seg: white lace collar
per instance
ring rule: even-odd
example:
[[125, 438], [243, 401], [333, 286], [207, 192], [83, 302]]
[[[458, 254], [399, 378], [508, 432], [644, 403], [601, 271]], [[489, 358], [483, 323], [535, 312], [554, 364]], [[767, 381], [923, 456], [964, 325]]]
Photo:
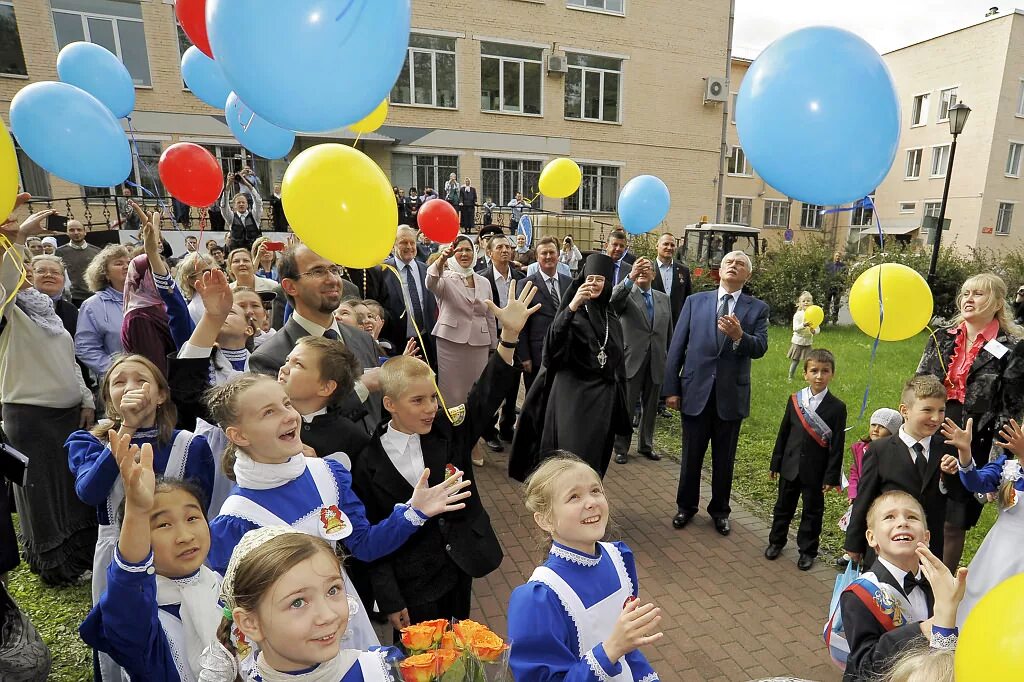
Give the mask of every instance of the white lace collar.
[[598, 552], [595, 556], [567, 547], [556, 542], [553, 542], [548, 555], [585, 567], [595, 567], [601, 562], [602, 556], [599, 545], [597, 548]]

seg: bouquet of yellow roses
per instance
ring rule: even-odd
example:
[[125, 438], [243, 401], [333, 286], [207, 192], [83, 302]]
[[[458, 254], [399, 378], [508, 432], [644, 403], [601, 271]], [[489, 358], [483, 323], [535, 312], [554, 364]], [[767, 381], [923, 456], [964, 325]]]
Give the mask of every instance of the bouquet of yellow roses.
[[513, 682], [508, 667], [509, 644], [484, 625], [471, 620], [450, 622], [441, 618], [409, 626], [401, 630], [402, 645], [410, 654], [396, 664], [402, 682]]

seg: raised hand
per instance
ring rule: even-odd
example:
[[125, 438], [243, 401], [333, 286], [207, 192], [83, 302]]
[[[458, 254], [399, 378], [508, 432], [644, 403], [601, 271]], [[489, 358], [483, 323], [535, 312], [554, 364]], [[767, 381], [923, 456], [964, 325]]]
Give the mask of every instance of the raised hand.
[[[23, 244], [28, 237], [46, 233], [49, 231], [43, 226], [47, 218], [56, 213], [56, 209], [47, 209], [32, 214], [24, 221], [19, 226], [15, 227], [15, 219], [13, 215], [0, 225], [0, 232], [14, 243]], [[18, 195], [15, 206], [16, 210], [23, 202], [22, 197], [27, 195]]]
[[641, 646], [654, 642], [663, 637], [663, 633], [659, 631], [652, 634], [648, 634], [651, 630], [655, 629], [662, 617], [660, 608], [655, 607], [653, 603], [648, 603], [641, 606], [639, 601], [635, 599], [629, 599], [624, 606], [610, 636], [604, 643], [605, 652], [609, 659], [614, 663], [623, 656], [635, 650]]
[[409, 338], [407, 342], [403, 355], [414, 357], [419, 357], [421, 356], [417, 341], [415, 338]]
[[[929, 550], [927, 544], [919, 542], [916, 552], [921, 563], [921, 568], [931, 587], [934, 597], [934, 613], [933, 620], [935, 625], [949, 628], [954, 626], [956, 622], [956, 611], [965, 594], [968, 570], [962, 567], [958, 568], [955, 575]], [[930, 636], [930, 632], [926, 632], [926, 636]]]
[[629, 275], [629, 279], [634, 282], [637, 281], [637, 278], [643, 275], [645, 271], [651, 267], [651, 263], [646, 257], [640, 257], [635, 260], [633, 264]]
[[142, 422], [149, 410], [153, 397], [153, 391], [151, 386], [148, 382], [144, 382], [142, 388], [130, 390], [124, 393], [118, 406], [118, 411], [121, 416], [124, 426], [131, 429], [137, 429], [143, 426]]
[[1000, 439], [996, 445], [1010, 451], [1019, 459], [1024, 459], [1024, 432], [1016, 420], [1012, 420], [1001, 429], [998, 434]]
[[117, 432], [111, 430], [108, 434], [110, 447], [119, 468], [125, 491], [125, 505], [133, 510], [142, 513], [147, 513], [153, 508], [155, 493], [155, 474], [153, 468], [153, 455], [152, 446], [148, 443], [144, 444], [141, 449], [136, 445], [131, 445], [131, 435], [118, 436]]
[[464, 509], [466, 504], [460, 501], [468, 498], [473, 494], [468, 490], [462, 490], [472, 484], [470, 480], [465, 480], [460, 476], [452, 476], [436, 486], [428, 487], [429, 469], [425, 469], [422, 474], [415, 488], [410, 502], [412, 507], [428, 517], [432, 517], [442, 513]]
[[494, 314], [502, 329], [502, 334], [506, 332], [517, 337], [525, 325], [528, 318], [541, 308], [540, 304], [530, 307], [536, 293], [536, 286], [527, 280], [515, 297], [510, 296], [505, 307], [499, 308], [491, 299], [484, 301], [490, 311]]
[[194, 286], [196, 291], [201, 297], [206, 312], [212, 315], [226, 318], [233, 305], [233, 294], [228, 284], [225, 273], [217, 268], [203, 273], [201, 278], [197, 279]]
[[968, 418], [962, 430], [952, 419], [946, 418], [940, 429], [947, 445], [952, 445], [957, 448], [960, 461], [963, 466], [967, 466], [970, 464], [972, 455], [971, 450], [971, 445], [973, 426], [973, 418]]
[[586, 305], [593, 296], [594, 290], [593, 285], [587, 282], [580, 285], [575, 294], [568, 307], [574, 312], [578, 310], [581, 306]]

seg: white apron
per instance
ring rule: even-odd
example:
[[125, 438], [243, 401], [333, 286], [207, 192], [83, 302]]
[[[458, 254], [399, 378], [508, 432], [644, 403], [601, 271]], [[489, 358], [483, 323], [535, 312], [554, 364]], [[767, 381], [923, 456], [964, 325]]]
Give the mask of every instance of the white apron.
[[[578, 636], [578, 654], [581, 659], [608, 636], [622, 612], [625, 603], [632, 595], [630, 587], [632, 581], [628, 576], [621, 554], [613, 544], [601, 542], [600, 546], [616, 568], [619, 579], [618, 589], [589, 608], [585, 608], [580, 598], [564, 579], [554, 571], [544, 566], [536, 568], [530, 580], [542, 583], [552, 589], [566, 609], [576, 628]], [[617, 682], [634, 682], [634, 677], [625, 656], [620, 659], [622, 670], [617, 676], [605, 678]]]
[[[1000, 510], [997, 520], [987, 534], [969, 566], [965, 595], [957, 610], [957, 626], [962, 629], [969, 614], [979, 601], [992, 589], [1007, 579], [1024, 572], [1024, 553], [1020, 550], [1024, 543], [1024, 499], [1010, 507]], [[1018, 490], [1017, 497], [1024, 497]]]
[[[306, 516], [290, 524], [252, 500], [240, 495], [233, 495], [226, 500], [220, 509], [221, 514], [246, 519], [261, 527], [280, 526], [291, 527], [300, 532], [327, 540], [333, 546], [352, 533], [352, 524], [339, 505], [339, 493], [334, 475], [324, 460], [306, 457], [305, 463], [317, 489], [322, 505]], [[361, 603], [358, 594], [347, 573], [342, 566], [347, 594], [356, 598], [349, 600], [351, 610], [348, 630], [340, 642], [341, 648], [366, 650], [373, 646], [380, 646], [379, 640]]]

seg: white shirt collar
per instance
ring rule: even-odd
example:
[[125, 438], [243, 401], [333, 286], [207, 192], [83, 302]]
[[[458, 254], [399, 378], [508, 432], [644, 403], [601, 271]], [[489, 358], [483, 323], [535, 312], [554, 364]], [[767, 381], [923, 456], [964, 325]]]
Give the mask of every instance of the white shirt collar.
[[[889, 572], [897, 582], [898, 584], [902, 586], [904, 579], [904, 577], [909, 573], [899, 568], [887, 560], [879, 556], [878, 559]], [[921, 579], [922, 575], [922, 571], [919, 567], [915, 575], [915, 579]]]
[[309, 423], [313, 421], [313, 419], [319, 416], [327, 414], [327, 408], [326, 406], [318, 410], [308, 414], [304, 414], [300, 415], [304, 423]]
[[722, 297], [727, 295], [732, 297], [734, 306], [737, 302], [742, 290], [738, 290], [734, 292], [727, 292], [721, 285], [718, 289], [717, 297], [716, 301], [721, 301]]
[[507, 282], [511, 280], [512, 276], [511, 274], [512, 270], [510, 265], [508, 270], [508, 274], [506, 275], [501, 274], [497, 268], [493, 266], [492, 262], [492, 269], [494, 274], [495, 280], [500, 279]]
[[81, 250], [86, 250], [89, 246], [87, 242], [83, 241], [81, 245], [77, 245], [74, 241], [69, 241], [67, 245], [72, 249]]
[[806, 400], [806, 406], [810, 409], [815, 412], [825, 398], [828, 393], [827, 387], [817, 394], [816, 395], [812, 394], [810, 388], [807, 387], [801, 391], [801, 398]]
[[292, 313], [292, 317], [309, 335], [322, 337], [328, 329], [332, 329], [338, 334], [338, 338], [342, 338], [337, 321], [333, 319], [331, 327], [324, 327], [304, 317], [296, 311]]
[[424, 462], [419, 434], [406, 434], [395, 429], [390, 421], [386, 430], [381, 437], [381, 444], [388, 457], [399, 473], [411, 486], [415, 486], [424, 469]]
[[929, 460], [931, 436], [927, 437], [919, 441], [905, 431], [904, 426], [901, 426], [898, 433], [900, 439], [916, 457], [913, 446], [918, 443], [922, 444], [925, 460]]
[[662, 262], [659, 257], [657, 260], [659, 267], [659, 268], [663, 269], [668, 268], [672, 268], [673, 264], [672, 260], [671, 260], [667, 263]]

